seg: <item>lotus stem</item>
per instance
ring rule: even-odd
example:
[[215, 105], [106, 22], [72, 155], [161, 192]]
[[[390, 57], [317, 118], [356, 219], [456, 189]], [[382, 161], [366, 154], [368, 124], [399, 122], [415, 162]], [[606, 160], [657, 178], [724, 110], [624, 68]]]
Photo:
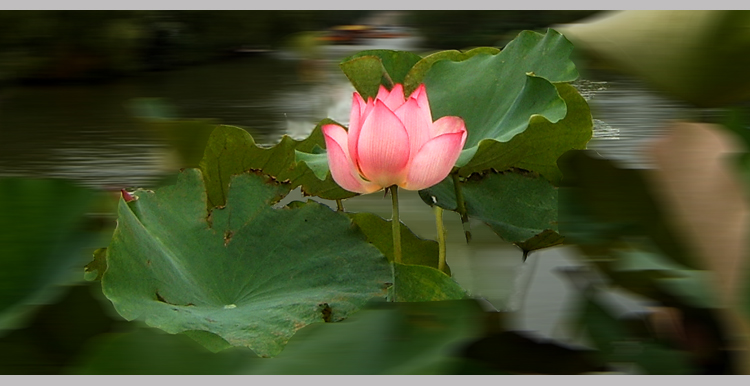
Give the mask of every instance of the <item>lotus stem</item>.
[[443, 218], [443, 208], [439, 206], [435, 205], [433, 207], [436, 219], [437, 231], [437, 235], [439, 247], [439, 255], [438, 268], [440, 271], [444, 271], [446, 263], [446, 231], [444, 227]]
[[344, 212], [344, 208], [343, 203], [341, 199], [337, 199], [336, 201], [337, 207], [337, 211], [340, 212]]
[[389, 188], [391, 193], [392, 199], [392, 232], [393, 236], [394, 256], [394, 262], [399, 264], [402, 262], [401, 243], [399, 212], [398, 199], [398, 185], [394, 185]]
[[471, 241], [471, 234], [469, 221], [464, 199], [462, 191], [460, 187], [459, 182], [460, 182], [458, 173], [451, 174], [454, 185], [454, 189], [456, 198], [457, 206], [457, 212], [461, 215], [461, 219], [464, 231], [467, 244]]
[[[526, 268], [528, 272], [526, 276], [527, 276], [523, 284], [521, 295], [520, 293], [521, 298], [519, 302], [518, 311], [522, 310], [525, 304], [526, 298], [528, 294], [537, 264], [539, 258], [535, 256], [530, 262], [530, 264]], [[531, 252], [524, 251], [525, 258], [528, 258]], [[524, 260], [525, 265], [526, 260]]]

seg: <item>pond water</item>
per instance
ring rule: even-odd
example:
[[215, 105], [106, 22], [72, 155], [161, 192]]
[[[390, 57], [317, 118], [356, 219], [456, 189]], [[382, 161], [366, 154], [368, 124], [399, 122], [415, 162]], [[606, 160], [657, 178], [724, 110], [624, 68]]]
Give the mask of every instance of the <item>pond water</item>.
[[[69, 178], [92, 187], [113, 189], [152, 185], [167, 173], [177, 172], [169, 148], [158, 136], [139, 125], [128, 106], [133, 98], [162, 98], [175, 107], [179, 116], [186, 118], [216, 118], [222, 123], [245, 127], [259, 143], [274, 144], [284, 134], [297, 138], [304, 138], [322, 118], [329, 117], [342, 123], [347, 123], [353, 88], [336, 66], [341, 58], [363, 49], [400, 47], [382, 46], [338, 46], [325, 48], [320, 60], [299, 62], [290, 52], [243, 58], [165, 72], [156, 72], [99, 85], [19, 86], [0, 89], [0, 176], [10, 175]], [[532, 254], [527, 264], [522, 263], [520, 250], [503, 242], [481, 223], [472, 223], [473, 241], [467, 246], [459, 218], [455, 213], [445, 212], [445, 219], [448, 230], [448, 259], [456, 280], [475, 295], [484, 297], [497, 309], [519, 309], [522, 299], [517, 289], [530, 285], [517, 327], [547, 335], [559, 335], [570, 293], [567, 283], [556, 272], [557, 268], [576, 264], [571, 248], [553, 248]], [[589, 147], [631, 166], [648, 166], [637, 152], [643, 142], [658, 135], [663, 123], [684, 113], [686, 107], [658, 96], [635, 80], [609, 75], [603, 79], [582, 79], [575, 84], [591, 105], [595, 122], [595, 133]], [[422, 237], [436, 239], [433, 212], [412, 192], [402, 192], [402, 221]], [[346, 200], [346, 210], [374, 212], [385, 218], [390, 218], [390, 199], [378, 193]], [[297, 192], [288, 199], [303, 199]]]

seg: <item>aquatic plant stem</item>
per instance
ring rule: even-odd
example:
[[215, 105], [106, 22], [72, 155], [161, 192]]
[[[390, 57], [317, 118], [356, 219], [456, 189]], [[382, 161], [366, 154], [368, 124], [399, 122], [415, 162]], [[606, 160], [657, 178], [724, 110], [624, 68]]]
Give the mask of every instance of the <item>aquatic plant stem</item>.
[[469, 221], [464, 199], [462, 191], [459, 184], [460, 180], [458, 173], [451, 174], [454, 185], [454, 189], [456, 197], [457, 206], [457, 210], [461, 217], [462, 224], [465, 234], [467, 244], [471, 241], [471, 233]]
[[[523, 284], [523, 288], [520, 296], [521, 296], [518, 309], [519, 311], [523, 309], [531, 284], [539, 258], [535, 256], [530, 262], [530, 266], [526, 267], [528, 273]], [[527, 260], [531, 252], [524, 252], [524, 266], [526, 263], [526, 258]]]
[[434, 205], [433, 208], [435, 214], [437, 229], [437, 236], [439, 247], [439, 255], [438, 268], [440, 271], [444, 271], [446, 262], [446, 231], [444, 227], [443, 218], [443, 208], [436, 205]]
[[392, 233], [393, 237], [394, 257], [394, 262], [400, 264], [402, 261], [401, 245], [400, 222], [399, 217], [398, 194], [398, 185], [394, 185], [389, 188], [391, 193], [392, 199]]
[[340, 212], [344, 212], [344, 207], [341, 199], [337, 199], [336, 201], [337, 207], [337, 211]]

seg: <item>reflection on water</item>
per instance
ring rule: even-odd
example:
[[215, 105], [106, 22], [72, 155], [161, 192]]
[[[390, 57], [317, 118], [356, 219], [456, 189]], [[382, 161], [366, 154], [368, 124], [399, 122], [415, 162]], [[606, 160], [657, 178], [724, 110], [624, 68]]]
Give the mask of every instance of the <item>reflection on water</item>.
[[[143, 76], [94, 86], [16, 87], [0, 90], [0, 175], [52, 176], [69, 178], [90, 186], [108, 188], [151, 185], [167, 174], [174, 174], [177, 164], [162, 138], [138, 123], [126, 106], [132, 98], [161, 97], [175, 106], [180, 116], [186, 118], [217, 118], [221, 123], [245, 127], [260, 144], [274, 144], [284, 133], [298, 139], [305, 137], [321, 119], [328, 117], [347, 125], [353, 89], [336, 65], [341, 58], [368, 47], [328, 47], [322, 58], [307, 62], [288, 59], [283, 55], [252, 57], [167, 72], [150, 73]], [[448, 231], [448, 257], [456, 280], [475, 295], [487, 298], [498, 309], [517, 309], [522, 301], [520, 288], [530, 288], [519, 323], [526, 329], [549, 335], [555, 333], [567, 301], [567, 285], [554, 271], [555, 267], [574, 264], [568, 248], [553, 248], [532, 254], [530, 259], [539, 259], [536, 269], [522, 263], [520, 250], [501, 241], [487, 226], [477, 222], [471, 223], [474, 237], [470, 246], [465, 243], [460, 220], [455, 213], [445, 212], [445, 220]], [[595, 126], [590, 147], [605, 155], [635, 166], [645, 165], [637, 151], [644, 141], [658, 135], [665, 121], [679, 117], [687, 111], [686, 107], [657, 96], [637, 81], [619, 77], [610, 77], [605, 80], [578, 80], [576, 86], [591, 105]], [[436, 239], [436, 233], [432, 211], [414, 192], [402, 192], [402, 221], [423, 238]], [[347, 211], [372, 211], [385, 218], [390, 218], [390, 200], [378, 193], [346, 200]], [[297, 191], [288, 199], [303, 199]]]
[[[10, 87], [0, 91], [0, 175], [29, 175], [73, 178], [84, 184], [97, 187], [152, 185], [165, 170], [174, 170], [168, 151], [158, 133], [149, 132], [132, 116], [127, 103], [134, 98], [147, 97], [163, 98], [176, 107], [179, 116], [185, 118], [217, 118], [220, 122], [247, 128], [260, 143], [273, 143], [286, 131], [297, 131], [296, 137], [306, 135], [318, 121], [326, 117], [325, 105], [331, 105], [333, 95], [321, 83], [305, 83], [296, 76], [295, 63], [268, 57], [259, 57], [231, 61], [167, 72], [151, 73], [143, 76], [96, 85], [74, 85], [50, 87]], [[304, 122], [308, 127], [295, 127], [295, 122]], [[341, 74], [340, 84], [347, 81]]]

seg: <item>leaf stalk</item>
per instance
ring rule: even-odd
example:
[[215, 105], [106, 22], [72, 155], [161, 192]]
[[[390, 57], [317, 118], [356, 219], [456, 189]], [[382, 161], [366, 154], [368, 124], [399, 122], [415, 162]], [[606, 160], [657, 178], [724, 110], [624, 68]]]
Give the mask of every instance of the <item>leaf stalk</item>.
[[402, 264], [401, 238], [400, 225], [399, 215], [398, 194], [398, 185], [394, 185], [389, 188], [391, 193], [392, 201], [392, 233], [393, 237], [394, 257], [394, 263]]

